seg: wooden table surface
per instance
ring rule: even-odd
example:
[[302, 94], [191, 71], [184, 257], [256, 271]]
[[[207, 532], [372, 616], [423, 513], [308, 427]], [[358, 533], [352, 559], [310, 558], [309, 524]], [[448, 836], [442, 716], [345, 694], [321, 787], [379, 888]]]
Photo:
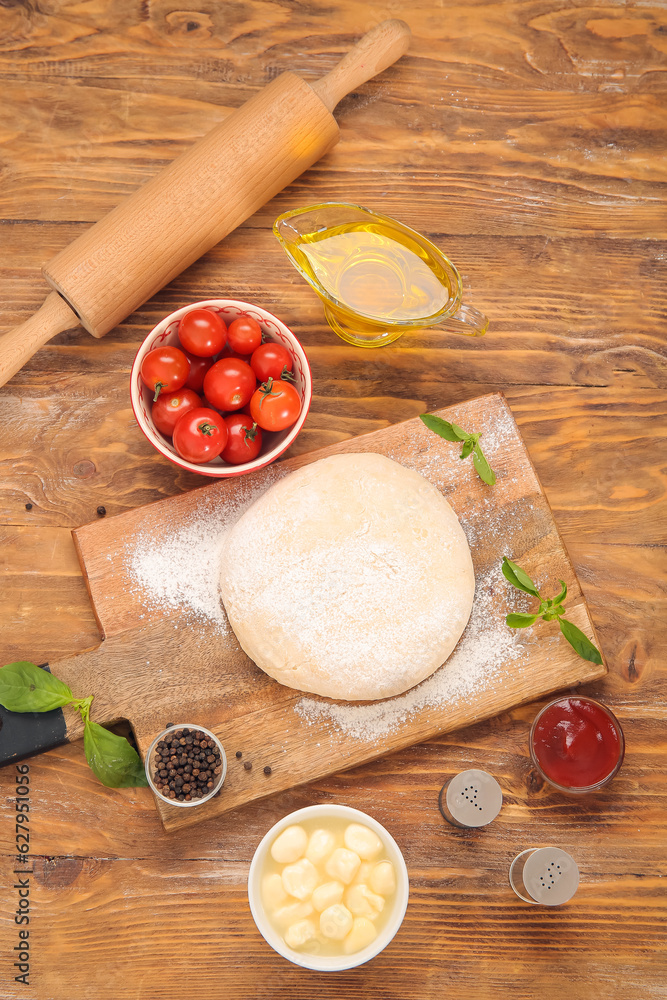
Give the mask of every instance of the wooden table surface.
[[[51, 660], [97, 644], [98, 636], [69, 531], [95, 518], [99, 504], [111, 515], [203, 484], [157, 456], [135, 425], [128, 399], [128, 374], [138, 343], [162, 316], [189, 301], [220, 295], [256, 301], [280, 316], [301, 337], [313, 369], [314, 402], [295, 454], [495, 390], [507, 393], [587, 598], [611, 673], [589, 689], [619, 714], [628, 749], [619, 777], [603, 793], [571, 799], [544, 786], [530, 764], [526, 742], [535, 704], [175, 834], [163, 834], [149, 789], [109, 790], [95, 782], [78, 743], [30, 760], [30, 985], [15, 981], [12, 954], [19, 941], [13, 766], [2, 770], [1, 997], [52, 1000], [328, 997], [621, 1000], [667, 997], [666, 911], [665, 644], [665, 432], [667, 13], [664, 4], [606, 2], [350, 2], [241, 0], [182, 11], [163, 1], [8, 0], [0, 6], [1, 154], [0, 322], [7, 331], [33, 313], [47, 292], [39, 266], [285, 68], [313, 80], [328, 71], [361, 33], [387, 17], [403, 17], [414, 30], [411, 51], [395, 66], [345, 99], [337, 109], [342, 141], [323, 160], [101, 341], [78, 329], [58, 336], [0, 391], [0, 560], [0, 660]], [[297, 969], [273, 953], [254, 928], [244, 888], [253, 850], [270, 825], [293, 809], [320, 801], [344, 802], [369, 812], [388, 827], [404, 852], [412, 884], [407, 917], [394, 942], [368, 966], [333, 977]], [[460, 266], [469, 300], [492, 318], [487, 337], [477, 341], [430, 329], [373, 353], [345, 346], [325, 326], [320, 302], [293, 270], [270, 232], [278, 213], [321, 200], [352, 200], [394, 216], [428, 235]], [[522, 848], [558, 844], [577, 858], [583, 880], [571, 904], [551, 910], [521, 903], [507, 886], [508, 863]], [[481, 831], [454, 830], [438, 815], [437, 793], [448, 776], [473, 765], [493, 772], [506, 793], [500, 818]]]

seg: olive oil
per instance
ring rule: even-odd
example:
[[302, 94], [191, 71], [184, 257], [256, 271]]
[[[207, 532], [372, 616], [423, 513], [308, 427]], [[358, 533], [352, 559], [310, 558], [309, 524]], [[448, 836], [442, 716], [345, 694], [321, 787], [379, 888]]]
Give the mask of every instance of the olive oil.
[[461, 278], [454, 265], [439, 249], [422, 235], [393, 219], [354, 204], [327, 202], [285, 213], [274, 222], [274, 233], [296, 268], [322, 299], [327, 322], [337, 335], [349, 344], [367, 348], [380, 347], [392, 343], [404, 333], [426, 327], [440, 326], [448, 319], [451, 332], [481, 337], [486, 331], [489, 319], [469, 305], [461, 306]]
[[451, 296], [451, 287], [447, 276], [440, 263], [421, 246], [393, 227], [380, 223], [364, 224], [353, 222], [301, 236], [301, 244], [293, 249], [303, 268], [329, 295], [350, 312], [377, 321], [408, 323], [438, 315], [446, 308]]

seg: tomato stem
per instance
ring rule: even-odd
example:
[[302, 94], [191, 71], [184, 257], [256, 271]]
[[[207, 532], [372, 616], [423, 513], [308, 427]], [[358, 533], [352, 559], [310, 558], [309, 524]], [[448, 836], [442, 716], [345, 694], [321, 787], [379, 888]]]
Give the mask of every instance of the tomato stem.
[[153, 398], [153, 402], [156, 402], [162, 389], [166, 387], [166, 383], [164, 383], [157, 381], [154, 386], [155, 393]]
[[249, 441], [254, 441], [257, 434], [258, 426], [256, 422], [254, 422], [252, 428], [245, 427], [244, 440], [246, 446], [250, 447]]
[[282, 380], [287, 381], [296, 382], [295, 376], [291, 370], [288, 370], [287, 365], [284, 365], [282, 372], [280, 376]]
[[279, 393], [273, 393], [273, 384], [274, 380], [271, 376], [267, 381], [260, 386], [260, 390], [262, 394], [259, 405], [260, 410], [263, 403], [267, 396], [272, 395], [279, 395]]
[[201, 433], [208, 436], [212, 436], [212, 432], [216, 429], [215, 425], [208, 422], [204, 422], [199, 424], [197, 428]]

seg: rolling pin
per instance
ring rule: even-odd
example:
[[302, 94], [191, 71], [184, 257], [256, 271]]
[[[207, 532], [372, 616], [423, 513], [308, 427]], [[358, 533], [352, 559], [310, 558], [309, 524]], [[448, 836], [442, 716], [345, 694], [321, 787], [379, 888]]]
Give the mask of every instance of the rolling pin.
[[56, 334], [81, 325], [97, 339], [103, 336], [312, 165], [338, 142], [339, 128], [331, 112], [342, 97], [394, 63], [408, 50], [411, 29], [401, 20], [387, 20], [369, 31], [329, 74], [310, 85], [290, 71], [280, 75], [194, 145], [84, 233], [42, 268], [43, 276], [53, 289], [40, 309], [22, 325], [0, 338], [0, 386], [13, 376], [36, 351]]

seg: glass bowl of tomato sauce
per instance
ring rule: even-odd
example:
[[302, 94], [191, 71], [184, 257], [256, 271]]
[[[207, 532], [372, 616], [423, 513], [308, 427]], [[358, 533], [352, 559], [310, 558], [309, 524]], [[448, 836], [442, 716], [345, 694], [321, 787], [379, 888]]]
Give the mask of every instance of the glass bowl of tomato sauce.
[[584, 696], [569, 696], [556, 699], [544, 706], [533, 721], [529, 741], [531, 758], [535, 767], [545, 780], [560, 791], [575, 794], [598, 790], [612, 780], [620, 768], [624, 757], [625, 743], [622, 728], [613, 713], [598, 701]]
[[[244, 301], [227, 299], [210, 299], [186, 305], [170, 314], [154, 327], [141, 344], [134, 361], [130, 379], [130, 399], [136, 421], [151, 445], [163, 456], [183, 469], [210, 477], [223, 478], [237, 476], [260, 469], [274, 461], [292, 445], [303, 427], [312, 398], [312, 381], [308, 359], [298, 339], [280, 319], [261, 307]], [[260, 452], [245, 461], [226, 462], [220, 455], [207, 462], [190, 461], [179, 454], [170, 435], [157, 427], [153, 413], [154, 394], [141, 377], [142, 364], [147, 355], [158, 348], [167, 347], [185, 349], [179, 337], [179, 325], [182, 318], [194, 310], [206, 310], [215, 313], [228, 329], [233, 322], [243, 317], [249, 317], [261, 327], [263, 346], [271, 342], [286, 350], [290, 360], [290, 383], [294, 386], [300, 402], [300, 411], [292, 424], [281, 430], [261, 430], [262, 440]], [[215, 411], [223, 419], [230, 414], [215, 401], [207, 400], [203, 386], [205, 374], [202, 370], [200, 384], [193, 385], [193, 390], [200, 398], [200, 407]], [[219, 358], [230, 356], [230, 347], [227, 343], [220, 353], [207, 358], [189, 358], [190, 364], [206, 362], [211, 368]], [[250, 362], [251, 356], [232, 352], [231, 356]], [[257, 376], [257, 385], [262, 384], [263, 376]]]

